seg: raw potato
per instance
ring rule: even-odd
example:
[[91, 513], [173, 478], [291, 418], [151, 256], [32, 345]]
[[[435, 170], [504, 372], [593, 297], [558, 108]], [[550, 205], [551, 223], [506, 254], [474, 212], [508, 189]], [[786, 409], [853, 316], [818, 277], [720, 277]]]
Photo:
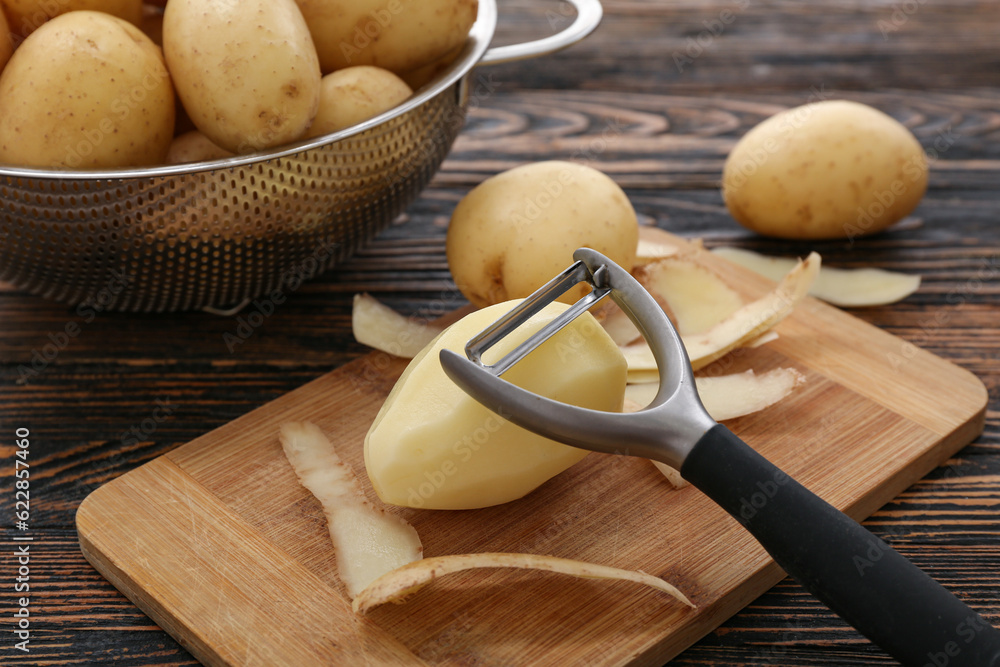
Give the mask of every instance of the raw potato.
[[164, 16], [163, 35], [166, 61], [184, 107], [197, 128], [223, 149], [242, 155], [300, 139], [313, 121], [319, 107], [321, 78], [318, 59], [306, 23], [293, 0], [169, 0]]
[[668, 594], [691, 608], [697, 608], [680, 590], [662, 579], [640, 571], [632, 571], [580, 561], [543, 555], [511, 553], [476, 553], [434, 557], [415, 562], [388, 573], [374, 582], [354, 599], [352, 606], [355, 613], [365, 614], [375, 607], [388, 602], [402, 603], [404, 599], [443, 575], [478, 568], [515, 568], [554, 572], [582, 578], [630, 581], [652, 587]]
[[333, 445], [315, 424], [292, 422], [281, 425], [279, 438], [284, 452], [300, 481], [321, 503], [328, 522], [328, 527], [335, 550], [338, 574], [352, 599], [381, 576], [422, 557], [421, 542], [414, 528], [404, 520], [375, 507], [369, 502], [352, 470], [338, 456]]
[[441, 328], [405, 317], [366, 294], [359, 294], [354, 296], [352, 314], [352, 329], [355, 338], [358, 342], [373, 348], [396, 356], [413, 359], [441, 333]]
[[[446, 348], [462, 353], [466, 342], [511, 309], [515, 303], [504, 303], [476, 311], [459, 320], [410, 362], [373, 422], [365, 441], [366, 470], [380, 499], [388, 503], [428, 509], [470, 509], [500, 504], [520, 498], [586, 456], [587, 452], [561, 444], [517, 427], [474, 400], [448, 378], [439, 362], [439, 350]], [[626, 377], [626, 367], [621, 352], [589, 313], [582, 315], [507, 371], [503, 378], [532, 392], [566, 403], [599, 410], [620, 412]], [[487, 354], [487, 363], [494, 362], [567, 308], [564, 304], [553, 303], [505, 338]]]
[[175, 137], [170, 146], [165, 160], [167, 164], [180, 164], [214, 160], [233, 157], [234, 154], [216, 145], [200, 131], [194, 130]]
[[636, 265], [643, 265], [655, 261], [671, 257], [680, 253], [680, 249], [676, 246], [648, 239], [642, 237], [642, 230], [646, 228], [640, 228], [640, 236], [637, 247], [636, 258]]
[[865, 105], [848, 101], [822, 101], [782, 112], [753, 127], [733, 148], [724, 166], [722, 193], [729, 211], [740, 224], [761, 234], [794, 239], [821, 239], [852, 238], [881, 231], [906, 216], [918, 205], [927, 187], [928, 164], [921, 145], [907, 128], [886, 114]]
[[[832, 304], [845, 307], [871, 306], [891, 304], [906, 298], [919, 288], [921, 280], [919, 276], [887, 271], [875, 268], [841, 269], [822, 266], [809, 294]], [[771, 257], [740, 248], [721, 247], [711, 250], [717, 255], [776, 281], [795, 265], [796, 260], [791, 258]]]
[[319, 110], [306, 136], [310, 138], [332, 133], [347, 128], [376, 116], [398, 105], [412, 95], [412, 90], [404, 81], [388, 70], [370, 66], [356, 66], [333, 72], [323, 77]]
[[83, 10], [98, 11], [115, 16], [138, 26], [142, 23], [143, 11], [142, 0], [0, 0], [10, 25], [10, 34], [15, 41], [22, 41], [51, 18], [71, 12]]
[[174, 91], [159, 48], [133, 24], [101, 12], [79, 11], [57, 16], [35, 31], [14, 53], [0, 77], [0, 163], [31, 167], [65, 167], [77, 169], [116, 168], [162, 164], [172, 138], [175, 118]]
[[324, 73], [358, 65], [374, 65], [400, 74], [421, 68], [441, 58], [465, 42], [467, 35], [477, 16], [478, 0], [297, 0], [314, 39]]
[[[626, 195], [614, 181], [596, 169], [571, 162], [548, 161], [520, 166], [487, 179], [466, 195], [454, 209], [446, 239], [446, 250], [449, 267], [458, 288], [476, 306], [483, 306], [529, 295], [573, 263], [573, 251], [582, 246], [596, 249], [624, 268], [634, 266], [639, 231], [636, 214]], [[559, 300], [570, 304], [584, 294], [584, 286], [579, 286], [563, 295]]]

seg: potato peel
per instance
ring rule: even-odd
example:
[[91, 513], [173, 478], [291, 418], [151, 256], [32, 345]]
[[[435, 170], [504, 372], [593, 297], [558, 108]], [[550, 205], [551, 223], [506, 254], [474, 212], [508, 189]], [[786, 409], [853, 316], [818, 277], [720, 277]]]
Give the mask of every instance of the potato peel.
[[[745, 305], [725, 319], [701, 334], [682, 336], [682, 341], [688, 354], [693, 369], [697, 370], [720, 358], [735, 348], [752, 344], [789, 315], [796, 305], [804, 299], [817, 275], [821, 264], [821, 257], [814, 251], [787, 273], [773, 290], [763, 297]], [[628, 364], [629, 382], [649, 382], [655, 379], [657, 366], [651, 350], [645, 340], [620, 347]]]
[[664, 463], [657, 461], [650, 460], [650, 461], [674, 488], [678, 489], [686, 487], [690, 484], [687, 480], [682, 477], [679, 471]]
[[658, 301], [667, 305], [667, 310], [679, 333], [685, 335], [702, 333], [730, 316], [745, 304], [739, 294], [710, 269], [693, 258], [675, 257], [649, 263], [636, 271], [636, 278]]
[[813, 251], [806, 259], [801, 261], [783, 277], [774, 290], [763, 297], [742, 307], [729, 317], [701, 335], [685, 338], [684, 343], [692, 363], [692, 367], [696, 370], [720, 358], [732, 350], [757, 338], [778, 324], [791, 313], [794, 307], [806, 297], [820, 269], [821, 257]]
[[779, 338], [779, 334], [773, 330], [769, 330], [756, 338], [745, 343], [742, 347], [753, 349], [760, 347]]
[[405, 565], [382, 576], [372, 583], [355, 597], [352, 604], [354, 612], [363, 615], [376, 607], [389, 602], [402, 603], [404, 599], [441, 576], [470, 569], [493, 568], [514, 568], [546, 571], [584, 578], [624, 580], [642, 584], [664, 592], [692, 608], [697, 608], [679, 589], [662, 579], [640, 571], [627, 570], [575, 560], [542, 555], [515, 553], [477, 553], [440, 556], [428, 558]]
[[636, 326], [615, 302], [607, 302], [602, 305], [591, 310], [591, 312], [615, 343], [621, 347], [629, 344], [641, 338], [641, 334]]
[[355, 339], [362, 344], [387, 353], [404, 358], [413, 358], [431, 342], [441, 332], [442, 328], [407, 317], [393, 310], [367, 294], [356, 294], [353, 301], [352, 316], [352, 328]]
[[422, 546], [416, 530], [403, 519], [374, 506], [367, 498], [352, 469], [339, 458], [333, 445], [316, 425], [309, 422], [290, 422], [281, 425], [279, 438], [285, 454], [302, 485], [316, 497], [323, 507], [334, 548], [339, 577], [352, 598], [381, 576], [403, 565], [417, 561], [422, 557]]
[[805, 382], [805, 376], [794, 368], [776, 368], [761, 374], [756, 374], [753, 369], [731, 375], [696, 378], [696, 384], [704, 406], [711, 416], [718, 421], [722, 421], [758, 412], [784, 399], [796, 388]]
[[[752, 369], [739, 373], [717, 376], [695, 378], [698, 393], [707, 412], [715, 421], [723, 421], [760, 411], [782, 400], [805, 381], [805, 377], [794, 368], [776, 368], [758, 375]], [[625, 391], [626, 411], [637, 411], [648, 405], [654, 399], [659, 383], [628, 384]]]
[[[794, 368], [777, 368], [758, 375], [751, 369], [741, 373], [719, 376], [695, 378], [699, 395], [706, 410], [713, 419], [720, 422], [760, 411], [784, 399], [797, 387], [805, 382], [805, 376]], [[652, 401], [658, 388], [656, 383], [630, 384], [626, 389], [624, 411], [639, 411]], [[650, 461], [675, 488], [682, 488], [688, 484], [675, 469], [660, 461]]]
[[[885, 305], [901, 301], [915, 292], [922, 282], [919, 276], [894, 272], [876, 268], [843, 269], [824, 266], [820, 270], [809, 294], [829, 303], [843, 307], [859, 307]], [[773, 280], [777, 280], [794, 265], [795, 259], [763, 255], [746, 249], [730, 247], [720, 247], [711, 250], [716, 255]]]
[[637, 246], [636, 265], [639, 266], [662, 259], [675, 256], [681, 252], [678, 246], [655, 240], [643, 238], [640, 230], [640, 237]]

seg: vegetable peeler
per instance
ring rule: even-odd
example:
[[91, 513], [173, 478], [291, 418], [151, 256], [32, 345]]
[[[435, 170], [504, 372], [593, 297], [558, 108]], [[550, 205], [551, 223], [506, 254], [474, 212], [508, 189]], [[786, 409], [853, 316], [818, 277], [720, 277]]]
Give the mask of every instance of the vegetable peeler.
[[[860, 632], [906, 666], [943, 665], [969, 667], [1000, 667], [1000, 631], [873, 533], [805, 488], [708, 415], [697, 393], [691, 366], [680, 336], [661, 307], [627, 271], [593, 249], [581, 248], [574, 253], [575, 263], [466, 344], [466, 357], [443, 349], [439, 359], [448, 376], [476, 400], [521, 427], [569, 445], [593, 451], [644, 457], [668, 464], [744, 526], [788, 574]], [[651, 347], [659, 372], [659, 391], [647, 408], [630, 414], [595, 411], [561, 403], [521, 389], [501, 378], [502, 373], [592, 306], [609, 296], [632, 320]], [[587, 283], [591, 290], [542, 329], [495, 363], [485, 364], [482, 354], [544, 307], [578, 283]]]

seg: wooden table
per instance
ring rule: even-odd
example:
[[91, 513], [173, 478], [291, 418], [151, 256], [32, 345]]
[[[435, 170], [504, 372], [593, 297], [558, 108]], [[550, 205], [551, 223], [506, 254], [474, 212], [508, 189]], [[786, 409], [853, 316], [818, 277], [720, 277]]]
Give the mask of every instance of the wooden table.
[[[462, 304], [447, 269], [442, 246], [453, 204], [485, 177], [527, 161], [557, 158], [582, 160], [610, 174], [626, 189], [643, 221], [688, 236], [784, 255], [818, 249], [830, 266], [879, 266], [923, 275], [921, 291], [901, 304], [853, 311], [857, 316], [977, 373], [992, 393], [984, 435], [869, 519], [866, 525], [1000, 625], [1000, 188], [1000, 49], [996, 42], [1000, 5], [986, 0], [826, 1], [809, 3], [756, 0], [606, 0], [604, 25], [581, 45], [542, 60], [480, 70], [487, 86], [444, 167], [408, 213], [347, 264], [299, 288], [240, 344], [228, 346], [224, 337], [239, 327], [239, 318], [197, 313], [141, 315], [103, 313], [89, 320], [75, 311], [0, 283], [0, 544], [4, 608], [0, 649], [2, 664], [188, 665], [194, 660], [89, 566], [78, 549], [73, 515], [83, 497], [110, 480], [366, 352], [352, 339], [349, 321], [352, 295], [365, 290], [406, 313], [444, 312]], [[919, 209], [895, 231], [855, 242], [793, 243], [754, 236], [733, 223], [722, 204], [718, 184], [724, 157], [743, 132], [773, 112], [820, 98], [850, 98], [878, 107], [907, 124], [929, 152], [932, 170], [929, 191]], [[681, 655], [675, 664], [891, 664], [891, 660], [788, 579]], [[14, 649], [12, 589], [18, 567], [13, 546], [15, 433], [21, 427], [31, 431], [31, 653]], [[502, 2], [499, 41], [517, 41], [565, 24], [558, 3]], [[80, 330], [39, 373], [24, 373], [35, 355], [71, 322]]]

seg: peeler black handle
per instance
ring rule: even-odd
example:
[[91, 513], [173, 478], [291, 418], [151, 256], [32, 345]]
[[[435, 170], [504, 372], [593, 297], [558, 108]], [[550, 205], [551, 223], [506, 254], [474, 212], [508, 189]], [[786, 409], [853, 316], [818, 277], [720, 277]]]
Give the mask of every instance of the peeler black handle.
[[704, 434], [686, 458], [681, 469], [682, 476], [716, 502], [748, 529], [787, 573], [864, 635], [905, 665], [940, 667], [1000, 667], [1000, 632], [958, 598], [868, 530], [802, 486], [756, 452], [723, 425], [716, 425]]

